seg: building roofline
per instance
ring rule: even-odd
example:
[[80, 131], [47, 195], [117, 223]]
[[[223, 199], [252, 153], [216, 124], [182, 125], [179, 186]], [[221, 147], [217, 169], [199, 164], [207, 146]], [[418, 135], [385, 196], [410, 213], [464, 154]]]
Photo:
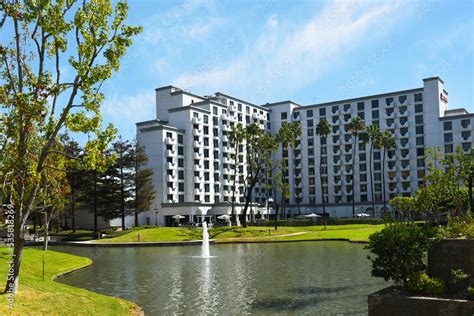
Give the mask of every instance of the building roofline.
[[459, 119], [470, 118], [474, 118], [474, 113], [468, 113], [464, 114], [448, 116], [439, 117], [440, 120], [446, 120]]
[[181, 90], [182, 89], [180, 89], [177, 87], [172, 85], [168, 85], [166, 86], [155, 88], [155, 91], [167, 90], [171, 88], [173, 88]]
[[316, 108], [318, 107], [334, 105], [344, 103], [350, 103], [364, 100], [369, 99], [374, 99], [389, 96], [401, 94], [406, 93], [411, 93], [421, 91], [423, 91], [424, 87], [419, 87], [421, 88], [417, 88], [405, 90], [401, 90], [397, 91], [378, 94], [354, 98], [340, 100], [327, 102], [323, 103], [315, 104], [304, 106], [294, 110], [304, 110], [310, 108]]
[[265, 107], [251, 103], [251, 102], [240, 99], [237, 98], [220, 92], [216, 92], [215, 95], [218, 96], [222, 96], [228, 98], [230, 98], [239, 102], [245, 103], [252, 106], [260, 109], [267, 110], [269, 110], [265, 108]]
[[439, 80], [443, 85], [444, 83], [444, 81], [438, 76], [434, 76], [432, 77], [424, 78], [423, 80], [424, 82], [427, 81]]
[[288, 104], [293, 104], [297, 106], [298, 107], [305, 107], [302, 105], [297, 103], [290, 100], [285, 100], [287, 101], [281, 101], [277, 102], [267, 103], [261, 106], [268, 107], [270, 107], [279, 105]]
[[211, 113], [210, 112], [209, 110], [203, 109], [193, 105], [188, 105], [188, 106], [172, 108], [167, 111], [171, 113], [176, 112], [190, 110], [194, 110], [203, 112], [207, 114]]
[[[140, 122], [136, 123], [137, 127], [138, 130], [143, 133], [144, 132], [149, 132], [159, 130], [168, 130], [175, 131], [183, 133], [185, 133], [185, 130], [164, 124], [164, 122], [162, 121], [155, 120], [152, 120], [148, 121]], [[154, 123], [156, 124], [151, 124]]]

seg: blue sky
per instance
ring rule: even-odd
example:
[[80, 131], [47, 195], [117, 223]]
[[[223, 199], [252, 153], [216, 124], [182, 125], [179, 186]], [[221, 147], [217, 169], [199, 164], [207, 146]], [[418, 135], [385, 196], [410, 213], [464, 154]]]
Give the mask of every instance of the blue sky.
[[309, 104], [417, 87], [421, 87], [423, 77], [441, 76], [449, 93], [449, 108], [464, 107], [474, 112], [474, 2], [469, 0], [343, 1], [279, 1], [273, 0], [247, 1], [188, 0], [182, 1], [129, 1], [129, 23], [144, 26], [144, 31], [135, 41], [123, 61], [121, 70], [103, 87], [107, 98], [104, 107], [104, 120], [115, 124], [125, 138], [133, 138], [135, 134], [135, 122], [155, 118], [154, 88], [173, 84], [197, 94], [208, 95], [218, 91], [259, 104], [290, 99], [301, 104]]

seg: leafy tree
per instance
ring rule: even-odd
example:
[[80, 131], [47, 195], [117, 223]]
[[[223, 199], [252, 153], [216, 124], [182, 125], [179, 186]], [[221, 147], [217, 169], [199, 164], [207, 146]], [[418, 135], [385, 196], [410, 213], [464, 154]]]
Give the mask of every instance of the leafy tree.
[[135, 205], [134, 209], [135, 221], [135, 226], [138, 227], [139, 225], [138, 218], [138, 214], [145, 211], [149, 210], [153, 201], [155, 198], [155, 191], [153, 183], [153, 173], [152, 169], [144, 167], [148, 162], [148, 157], [143, 146], [136, 144], [135, 149]]
[[387, 209], [386, 191], [385, 170], [385, 159], [387, 152], [395, 147], [395, 139], [393, 135], [390, 131], [383, 131], [378, 141], [378, 146], [383, 149], [382, 160], [382, 180], [383, 202], [383, 206], [385, 212]]
[[416, 203], [416, 198], [414, 197], [410, 197], [398, 196], [390, 200], [390, 205], [392, 205], [398, 213], [402, 221], [406, 219], [414, 220], [414, 214]]
[[354, 140], [353, 144], [352, 163], [352, 183], [351, 187], [352, 191], [352, 211], [353, 219], [355, 216], [355, 192], [354, 188], [355, 182], [355, 176], [356, 156], [356, 152], [358, 145], [358, 141], [359, 135], [365, 128], [364, 121], [358, 116], [356, 116], [349, 124], [349, 130], [352, 134]]
[[302, 134], [300, 124], [300, 123], [296, 121], [290, 123], [284, 122], [280, 128], [276, 137], [277, 142], [281, 145], [282, 155], [282, 160], [279, 166], [280, 166], [283, 177], [282, 179], [284, 183], [282, 183], [277, 186], [282, 194], [281, 196], [282, 198], [282, 212], [286, 217], [286, 201], [290, 196], [289, 190], [289, 186], [288, 182], [286, 178], [288, 174], [288, 161], [286, 156], [285, 158], [284, 152], [288, 152], [289, 148], [294, 149], [296, 141]]
[[113, 143], [112, 147], [117, 157], [115, 160], [115, 168], [119, 178], [119, 190], [118, 195], [120, 207], [120, 213], [122, 228], [122, 230], [125, 230], [125, 216], [128, 215], [126, 211], [127, 207], [133, 199], [135, 180], [135, 157], [134, 146], [130, 141], [120, 139]]
[[[11, 35], [11, 40], [0, 43], [0, 106], [3, 113], [1, 139], [9, 141], [3, 143], [0, 165], [2, 177], [12, 174], [3, 189], [14, 205], [15, 215], [15, 241], [13, 278], [9, 278], [6, 285], [6, 292], [17, 292], [26, 224], [33, 209], [40, 203], [39, 196], [44, 187], [45, 171], [56, 167], [48, 162], [64, 155], [63, 151], [53, 148], [60, 131], [69, 131], [89, 134], [89, 140], [85, 146], [84, 166], [90, 169], [99, 169], [107, 163], [103, 152], [115, 133], [113, 126], [102, 128], [100, 109], [104, 96], [100, 91], [101, 86], [119, 68], [120, 62], [131, 42], [131, 38], [140, 32], [141, 28], [125, 25], [128, 9], [125, 2], [120, 1], [113, 7], [109, 1], [41, 1], [11, 0], [0, 2], [0, 31]], [[66, 59], [69, 64], [69, 79], [61, 75]]]
[[[324, 139], [325, 144], [328, 136], [331, 132], [331, 127], [328, 121], [324, 118], [319, 121], [319, 122], [316, 127], [316, 134], [320, 137], [321, 141], [322, 144]], [[325, 205], [325, 201], [323, 189], [324, 182], [323, 184], [322, 165], [322, 156], [323, 152], [324, 151], [320, 150], [320, 168], [319, 172], [321, 188], [321, 197], [322, 201], [323, 213], [326, 214]]]
[[277, 148], [278, 144], [274, 136], [269, 133], [264, 133], [257, 124], [249, 124], [245, 130], [245, 141], [247, 149], [245, 157], [247, 170], [244, 181], [244, 193], [245, 201], [244, 208], [242, 212], [243, 216], [243, 227], [247, 227], [247, 214], [248, 208], [252, 200], [252, 193], [257, 183], [259, 183], [265, 176], [265, 167], [271, 159], [272, 154]]
[[233, 125], [229, 134], [229, 140], [233, 150], [232, 154], [232, 158], [234, 162], [232, 166], [233, 171], [232, 182], [233, 182], [232, 187], [232, 197], [231, 206], [232, 210], [231, 212], [234, 219], [234, 223], [237, 223], [237, 216], [235, 210], [235, 203], [236, 185], [238, 174], [238, 160], [239, 146], [242, 145], [245, 138], [245, 130], [240, 122], [236, 125]]
[[369, 162], [370, 183], [371, 193], [372, 210], [373, 210], [375, 215], [375, 198], [374, 189], [373, 166], [373, 151], [374, 147], [379, 148], [377, 147], [380, 142], [381, 132], [378, 126], [373, 124], [372, 124], [367, 127], [366, 133], [367, 131], [367, 139], [370, 143]]

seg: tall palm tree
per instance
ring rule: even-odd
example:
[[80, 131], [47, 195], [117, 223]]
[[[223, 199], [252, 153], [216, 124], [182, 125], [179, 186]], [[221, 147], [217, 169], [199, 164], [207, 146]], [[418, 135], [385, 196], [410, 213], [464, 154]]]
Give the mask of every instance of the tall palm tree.
[[377, 147], [381, 135], [381, 131], [377, 125], [371, 124], [373, 125], [368, 126], [367, 129], [367, 138], [370, 143], [369, 163], [370, 181], [371, 195], [372, 209], [375, 214], [375, 202], [373, 172], [373, 151], [374, 147]]
[[382, 150], [383, 148], [382, 167], [382, 183], [383, 199], [383, 203], [384, 207], [383, 210], [386, 211], [386, 194], [385, 173], [385, 161], [386, 153], [390, 150], [394, 148], [396, 144], [394, 135], [389, 131], [387, 130], [383, 132], [382, 133], [380, 139], [380, 143]]
[[236, 125], [232, 126], [231, 130], [229, 133], [229, 140], [233, 149], [232, 158], [234, 160], [233, 169], [232, 199], [231, 204], [232, 211], [231, 212], [233, 217], [234, 223], [237, 223], [237, 216], [235, 210], [235, 205], [236, 183], [238, 167], [238, 149], [240, 144], [242, 144], [245, 137], [245, 130], [240, 122]]
[[353, 145], [352, 164], [352, 186], [351, 184], [352, 190], [352, 214], [354, 218], [355, 216], [355, 192], [354, 188], [355, 182], [355, 165], [356, 153], [358, 142], [359, 134], [365, 129], [365, 125], [363, 120], [358, 116], [356, 116], [349, 124], [349, 130], [351, 133], [353, 137], [354, 141]]
[[[320, 143], [322, 143], [322, 139], [327, 139], [327, 137], [331, 132], [331, 126], [328, 121], [324, 118], [322, 118], [319, 122], [316, 127], [316, 134], [320, 137], [321, 141]], [[321, 189], [321, 194], [323, 211], [324, 215], [326, 213], [325, 206], [325, 202], [323, 188], [322, 164], [322, 151], [320, 148], [320, 168], [319, 172]]]

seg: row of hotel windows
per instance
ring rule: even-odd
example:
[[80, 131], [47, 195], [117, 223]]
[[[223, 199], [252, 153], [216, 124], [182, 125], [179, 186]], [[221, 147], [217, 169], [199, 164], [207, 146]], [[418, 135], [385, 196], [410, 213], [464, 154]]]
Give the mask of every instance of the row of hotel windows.
[[[357, 102], [357, 111], [365, 111], [365, 102]], [[415, 93], [414, 96], [414, 102], [422, 102], [422, 93]], [[371, 108], [374, 109], [379, 108], [379, 100], [371, 100]], [[385, 104], [388, 106], [392, 105], [394, 101], [394, 97], [389, 97], [385, 99]], [[319, 116], [321, 117], [326, 116], [326, 109], [326, 107], [319, 108]], [[415, 113], [423, 112], [421, 104], [415, 104]], [[288, 112], [281, 112], [281, 120], [288, 120]], [[404, 103], [407, 99], [407, 95], [403, 95], [398, 97], [400, 103]], [[306, 112], [306, 117], [313, 117], [313, 109], [307, 109]], [[343, 110], [347, 112], [351, 109], [351, 104], [343, 104]], [[331, 108], [333, 114], [337, 113], [341, 106], [337, 105]], [[294, 113], [294, 118], [297, 118], [299, 115], [299, 111]], [[393, 112], [393, 109], [389, 110]]]

